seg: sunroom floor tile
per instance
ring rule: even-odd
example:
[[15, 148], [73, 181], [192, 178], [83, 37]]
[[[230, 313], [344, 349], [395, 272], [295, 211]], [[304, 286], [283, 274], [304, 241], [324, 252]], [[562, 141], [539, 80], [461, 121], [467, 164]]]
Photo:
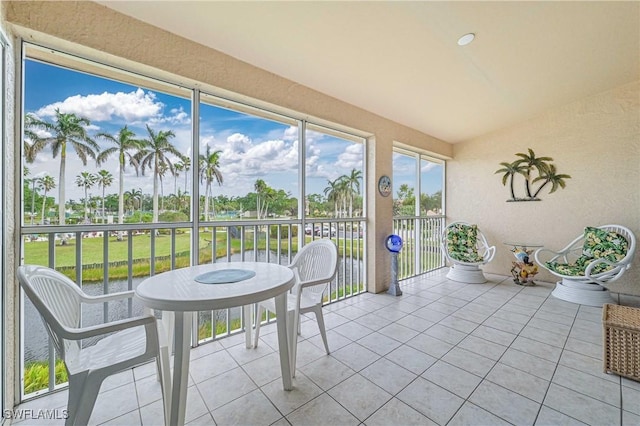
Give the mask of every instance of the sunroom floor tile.
[[[258, 349], [246, 349], [242, 334], [204, 344], [192, 350], [186, 416], [186, 424], [301, 425], [474, 425], [533, 424], [601, 425], [640, 424], [640, 383], [602, 372], [602, 309], [563, 302], [550, 296], [553, 284], [540, 282], [534, 287], [515, 286], [510, 277], [489, 274], [486, 284], [464, 284], [447, 280], [445, 269], [400, 282], [403, 296], [365, 294], [327, 306], [324, 315], [331, 354], [327, 356], [313, 316], [304, 317], [299, 341], [294, 389], [289, 392], [282, 390], [275, 325], [263, 325]], [[155, 377], [155, 363], [150, 363], [108, 378], [100, 392], [90, 423], [109, 425], [162, 425], [163, 413], [160, 387]], [[64, 410], [68, 393], [64, 390], [22, 403], [18, 408], [33, 410]], [[12, 422], [20, 426], [58, 424], [64, 422], [34, 419]], [[640, 297], [616, 295], [622, 304], [640, 307]]]

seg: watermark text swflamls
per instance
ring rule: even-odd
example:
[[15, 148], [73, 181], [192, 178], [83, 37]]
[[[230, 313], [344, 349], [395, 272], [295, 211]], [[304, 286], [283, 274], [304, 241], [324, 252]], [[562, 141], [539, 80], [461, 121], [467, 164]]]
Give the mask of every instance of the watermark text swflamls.
[[54, 420], [67, 419], [69, 416], [67, 409], [5, 409], [3, 412], [3, 418], [17, 420]]

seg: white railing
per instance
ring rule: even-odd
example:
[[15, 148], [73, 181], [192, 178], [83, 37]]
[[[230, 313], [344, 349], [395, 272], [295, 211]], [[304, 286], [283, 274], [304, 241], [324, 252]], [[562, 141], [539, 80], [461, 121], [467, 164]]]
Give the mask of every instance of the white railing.
[[393, 224], [394, 233], [400, 236], [403, 241], [403, 247], [398, 257], [398, 279], [407, 279], [445, 266], [445, 260], [442, 254], [441, 247], [441, 237], [445, 222], [445, 216], [437, 216], [415, 217], [394, 217]]
[[[287, 265], [301, 245], [303, 235], [306, 242], [319, 238], [331, 238], [338, 246], [340, 258], [339, 273], [330, 288], [325, 303], [330, 303], [365, 292], [364, 245], [365, 219], [339, 219], [341, 220], [225, 221], [199, 222], [197, 242], [192, 239], [193, 224], [189, 222], [181, 223], [127, 224], [56, 226], [23, 226], [21, 250], [23, 263], [47, 266], [65, 273], [88, 293], [96, 295], [134, 289], [144, 278], [164, 271], [196, 264], [225, 261], [257, 260]], [[25, 297], [21, 316], [21, 347], [23, 399], [49, 392], [65, 385], [64, 375], [56, 377], [56, 356], [38, 314]], [[241, 308], [199, 312], [193, 338], [194, 346], [210, 340], [218, 339], [244, 331]], [[142, 313], [142, 305], [131, 301], [125, 305], [105, 305], [82, 311], [82, 325], [90, 325]]]

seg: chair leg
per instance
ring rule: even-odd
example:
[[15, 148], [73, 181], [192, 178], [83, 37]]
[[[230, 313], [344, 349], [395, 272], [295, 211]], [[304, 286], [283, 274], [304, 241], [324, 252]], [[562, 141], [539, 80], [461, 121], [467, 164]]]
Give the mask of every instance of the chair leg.
[[69, 375], [68, 381], [69, 381], [68, 391], [67, 416], [65, 423], [66, 426], [72, 426], [75, 424], [82, 395], [84, 391], [84, 387], [88, 373], [84, 372], [74, 375]]
[[316, 319], [326, 351], [327, 355], [331, 354], [330, 353], [330, 352], [327, 339], [326, 332], [323, 315], [321, 306], [319, 306], [313, 310], [316, 316]]
[[297, 316], [295, 311], [288, 311], [287, 325], [288, 329], [289, 339], [290, 362], [292, 377], [295, 377], [296, 369], [297, 349], [298, 333], [297, 333], [299, 322], [299, 313]]
[[78, 381], [74, 385], [74, 395], [71, 394], [72, 384], [70, 379], [69, 386], [69, 419], [68, 417], [64, 425], [88, 425], [103, 379], [103, 377], [92, 376], [85, 372], [82, 378], [78, 377]]
[[259, 303], [258, 307], [255, 320], [255, 329], [254, 344], [254, 348], [258, 348], [259, 334], [261, 325], [262, 315], [265, 310]]

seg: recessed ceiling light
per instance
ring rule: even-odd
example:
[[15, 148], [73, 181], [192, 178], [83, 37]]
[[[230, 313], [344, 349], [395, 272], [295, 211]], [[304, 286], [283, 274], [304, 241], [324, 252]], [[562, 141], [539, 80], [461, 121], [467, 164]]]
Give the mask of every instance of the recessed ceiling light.
[[474, 39], [475, 38], [475, 34], [473, 33], [468, 33], [459, 38], [457, 42], [458, 45], [463, 46], [470, 44]]

